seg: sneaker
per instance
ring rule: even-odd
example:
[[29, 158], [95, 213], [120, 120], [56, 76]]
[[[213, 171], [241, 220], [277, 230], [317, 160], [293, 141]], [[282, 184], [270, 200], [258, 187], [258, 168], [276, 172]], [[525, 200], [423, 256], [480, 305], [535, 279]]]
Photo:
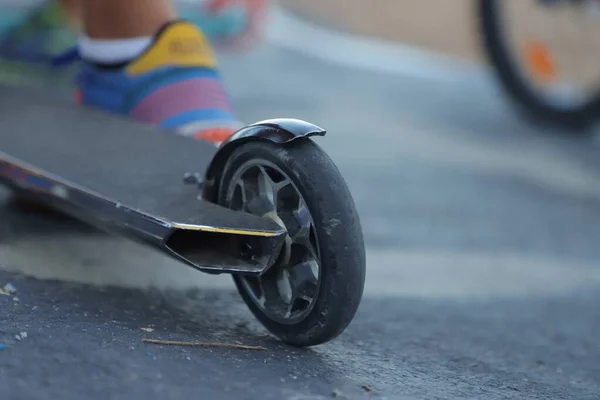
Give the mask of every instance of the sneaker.
[[76, 96], [77, 101], [83, 104], [120, 114], [195, 138], [220, 143], [242, 126], [235, 116], [231, 102], [217, 70], [217, 63], [211, 47], [206, 37], [195, 24], [187, 21], [176, 21], [166, 25], [155, 37], [152, 45], [138, 57], [125, 65], [106, 67], [84, 62], [78, 82], [79, 90]]
[[0, 32], [0, 84], [39, 86], [54, 89], [64, 89], [73, 87], [73, 81], [77, 68], [72, 62], [76, 53], [74, 50], [77, 43], [77, 36], [69, 24], [68, 19], [61, 6], [55, 1], [49, 1], [36, 8], [24, 7], [15, 10], [2, 20], [2, 32]]

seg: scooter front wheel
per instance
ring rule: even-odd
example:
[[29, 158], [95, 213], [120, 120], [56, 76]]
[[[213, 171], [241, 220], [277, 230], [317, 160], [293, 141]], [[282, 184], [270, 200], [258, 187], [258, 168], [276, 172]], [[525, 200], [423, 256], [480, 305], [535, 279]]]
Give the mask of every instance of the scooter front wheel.
[[233, 209], [273, 219], [288, 230], [285, 244], [277, 263], [259, 278], [234, 276], [234, 281], [241, 296], [257, 319], [273, 334], [288, 344], [301, 347], [318, 345], [333, 339], [345, 330], [355, 315], [363, 294], [366, 266], [363, 236], [358, 214], [348, 187], [334, 163], [321, 148], [309, 139], [299, 139], [281, 146], [267, 141], [254, 141], [241, 145], [228, 159], [219, 187], [219, 204]]

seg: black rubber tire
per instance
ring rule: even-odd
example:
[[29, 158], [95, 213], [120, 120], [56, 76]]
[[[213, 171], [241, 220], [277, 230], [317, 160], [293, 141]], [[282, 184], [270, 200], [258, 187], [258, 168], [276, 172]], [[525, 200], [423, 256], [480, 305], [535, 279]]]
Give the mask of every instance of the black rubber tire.
[[271, 319], [256, 306], [241, 284], [239, 277], [233, 277], [240, 295], [253, 313], [266, 329], [286, 343], [298, 347], [305, 347], [318, 345], [334, 339], [346, 329], [354, 317], [363, 295], [366, 270], [366, 259], [363, 235], [359, 218], [351, 193], [335, 164], [324, 151], [309, 139], [299, 139], [285, 145], [278, 145], [265, 141], [255, 141], [241, 145], [229, 158], [220, 182], [219, 203], [225, 205], [227, 189], [233, 176], [241, 165], [250, 160], [265, 160], [276, 165], [291, 179], [304, 198], [313, 219], [320, 251], [321, 283], [313, 309], [303, 320], [291, 325], [282, 324]]
[[560, 107], [552, 104], [536, 93], [521, 72], [506, 42], [504, 33], [502, 11], [500, 7], [502, 0], [476, 0], [476, 18], [478, 22], [481, 41], [484, 52], [490, 61], [491, 65], [510, 101], [520, 115], [532, 122], [548, 127], [552, 127], [564, 130], [573, 135], [581, 135], [589, 133], [591, 128], [600, 114], [600, 89], [586, 102], [575, 108]]

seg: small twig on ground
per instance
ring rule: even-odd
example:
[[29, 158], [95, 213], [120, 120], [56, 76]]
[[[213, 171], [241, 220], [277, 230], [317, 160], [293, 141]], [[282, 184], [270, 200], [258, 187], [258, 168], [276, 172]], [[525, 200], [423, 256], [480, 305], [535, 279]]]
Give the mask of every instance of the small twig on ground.
[[365, 392], [372, 392], [373, 390], [370, 386], [366, 384], [362, 384], [361, 387]]
[[143, 342], [146, 343], [163, 345], [178, 346], [201, 347], [223, 347], [240, 349], [247, 350], [252, 350], [261, 351], [268, 350], [264, 347], [260, 346], [252, 346], [229, 343], [215, 342], [195, 342], [173, 341], [143, 338]]

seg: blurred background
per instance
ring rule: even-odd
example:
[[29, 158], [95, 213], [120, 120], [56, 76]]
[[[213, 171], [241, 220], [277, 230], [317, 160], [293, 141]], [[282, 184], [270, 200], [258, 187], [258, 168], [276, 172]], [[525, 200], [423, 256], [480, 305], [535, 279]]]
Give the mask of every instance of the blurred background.
[[[274, 367], [233, 356], [231, 363], [254, 370], [267, 391], [282, 393], [328, 395], [335, 386], [352, 393], [364, 383], [376, 388], [381, 397], [438, 398], [596, 398], [600, 392], [600, 352], [597, 345], [600, 328], [600, 162], [595, 119], [600, 109], [600, 23], [598, 1], [336, 0], [280, 0], [260, 9], [252, 29], [248, 29], [249, 13], [200, 20], [216, 38], [222, 70], [240, 114], [248, 123], [276, 116], [307, 119], [330, 131], [320, 143], [336, 162], [349, 183], [361, 216], [368, 250], [367, 289], [358, 317], [345, 335], [302, 359]], [[228, 278], [201, 275], [114, 238], [82, 233], [81, 229], [44, 217], [18, 214], [0, 207], [0, 264], [5, 270], [60, 282], [25, 285], [60, 303], [53, 287], [86, 310], [91, 297], [103, 299], [108, 317], [129, 325], [119, 309], [147, 309], [147, 297], [129, 304], [117, 290], [108, 299], [97, 294], [95, 286], [62, 286], [61, 281], [144, 289], [157, 286], [164, 293], [201, 288], [205, 294], [172, 295], [194, 323], [194, 335], [267, 340], [240, 302], [229, 295], [234, 289]], [[167, 363], [140, 367], [171, 377]], [[221, 39], [238, 30], [249, 30], [240, 43]], [[161, 316], [150, 314], [153, 325], [171, 330]], [[238, 377], [241, 387], [255, 381], [251, 374]], [[288, 350], [272, 347], [275, 358], [289, 356]], [[237, 332], [230, 321], [241, 322], [244, 328]], [[181, 2], [182, 9], [198, 5], [194, 2]], [[223, 370], [235, 368], [225, 360]], [[134, 390], [123, 383], [120, 390]], [[157, 383], [147, 380], [148, 389]]]

